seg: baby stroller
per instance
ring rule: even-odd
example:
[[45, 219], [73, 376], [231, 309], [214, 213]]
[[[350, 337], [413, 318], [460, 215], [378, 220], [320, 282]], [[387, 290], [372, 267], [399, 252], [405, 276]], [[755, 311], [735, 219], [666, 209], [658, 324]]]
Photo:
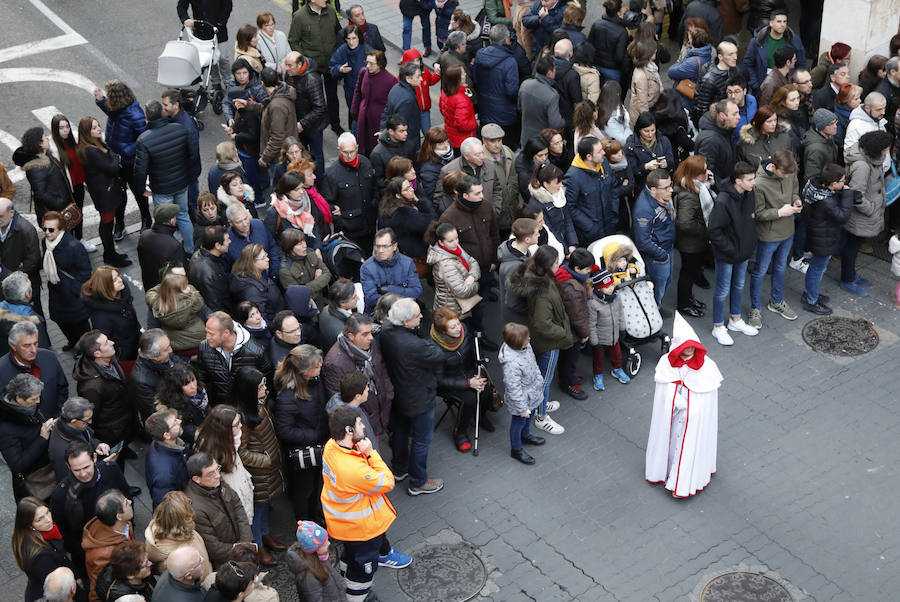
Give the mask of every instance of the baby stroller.
[[634, 348], [656, 340], [660, 341], [661, 355], [669, 352], [671, 337], [662, 330], [663, 320], [654, 297], [653, 285], [646, 273], [645, 265], [640, 254], [629, 237], [617, 234], [605, 237], [591, 244], [588, 249], [594, 257], [596, 263], [611, 272], [616, 272], [615, 266], [607, 266], [604, 258], [609, 256], [613, 248], [609, 245], [629, 245], [632, 250], [631, 256], [637, 269], [637, 275], [629, 280], [624, 280], [616, 286], [616, 291], [622, 302], [624, 317], [625, 334], [620, 339], [624, 349], [623, 368], [629, 377], [634, 377], [640, 369], [643, 356]]
[[[217, 67], [220, 54], [218, 49], [217, 28], [205, 21], [195, 19], [193, 28], [183, 27], [177, 40], [167, 42], [162, 54], [158, 58], [158, 73], [157, 82], [164, 86], [178, 89], [182, 96], [181, 106], [191, 116], [198, 130], [204, 129], [204, 123], [198, 117], [212, 98], [213, 111], [217, 114], [221, 114], [224, 95], [220, 88], [210, 95], [210, 80], [211, 70]], [[196, 90], [190, 87], [200, 84]], [[220, 79], [224, 79], [224, 74], [220, 74]]]
[[360, 283], [360, 270], [365, 258], [363, 251], [357, 244], [341, 235], [336, 235], [323, 244], [321, 251], [323, 260], [332, 275], [332, 282], [342, 277], [350, 280], [355, 283]]

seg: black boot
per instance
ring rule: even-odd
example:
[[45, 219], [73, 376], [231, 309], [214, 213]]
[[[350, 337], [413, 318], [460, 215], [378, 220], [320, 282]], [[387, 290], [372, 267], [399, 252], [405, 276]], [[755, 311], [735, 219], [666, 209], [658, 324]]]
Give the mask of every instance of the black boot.
[[488, 404], [491, 400], [485, 399], [486, 395], [482, 392], [481, 408], [481, 412], [479, 424], [480, 429], [489, 432], [495, 432], [496, 428], [489, 418]]
[[141, 218], [141, 231], [148, 229], [152, 227], [152, 219], [150, 210], [148, 197], [142, 195], [136, 199], [138, 205]]
[[126, 267], [132, 263], [125, 255], [120, 254], [116, 251], [113, 233], [114, 222], [99, 223], [99, 233], [103, 248], [103, 260], [105, 264], [115, 267]]

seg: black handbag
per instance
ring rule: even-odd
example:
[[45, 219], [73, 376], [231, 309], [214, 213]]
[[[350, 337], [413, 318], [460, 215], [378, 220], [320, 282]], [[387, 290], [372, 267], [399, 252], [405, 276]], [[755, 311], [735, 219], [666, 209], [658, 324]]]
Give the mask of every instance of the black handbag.
[[305, 469], [315, 467], [321, 467], [324, 448], [321, 444], [302, 448], [293, 449], [289, 454], [289, 458], [297, 460], [300, 468]]

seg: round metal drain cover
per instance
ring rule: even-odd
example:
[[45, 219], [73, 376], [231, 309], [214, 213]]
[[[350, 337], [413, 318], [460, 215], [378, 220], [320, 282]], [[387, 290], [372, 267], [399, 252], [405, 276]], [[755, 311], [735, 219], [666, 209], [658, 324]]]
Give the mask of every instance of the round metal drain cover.
[[427, 601], [462, 602], [476, 596], [486, 584], [487, 573], [483, 564], [472, 546], [466, 543], [450, 545], [446, 544], [426, 546], [413, 552], [413, 561], [410, 566], [397, 573], [399, 585], [405, 594], [415, 601]]
[[757, 573], [741, 572], [731, 572], [719, 576], [707, 583], [702, 592], [700, 598], [701, 602], [792, 602], [793, 598], [785, 587], [776, 580]]
[[872, 351], [879, 344], [879, 338], [872, 323], [867, 320], [830, 316], [812, 320], [803, 327], [802, 336], [805, 342], [815, 351], [831, 355], [842, 356], [858, 356]]

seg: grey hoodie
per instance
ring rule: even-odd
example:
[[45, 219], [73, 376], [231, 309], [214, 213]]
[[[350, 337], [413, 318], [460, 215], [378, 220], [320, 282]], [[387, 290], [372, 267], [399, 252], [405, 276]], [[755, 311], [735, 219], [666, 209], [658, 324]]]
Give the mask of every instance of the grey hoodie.
[[512, 246], [513, 238], [502, 242], [497, 248], [499, 292], [504, 323], [509, 322], [527, 323], [527, 317], [528, 311], [527, 300], [509, 291], [507, 285], [507, 278], [518, 265], [525, 262], [530, 255], [530, 251], [523, 254]]
[[501, 347], [498, 356], [503, 369], [504, 384], [505, 388], [504, 399], [507, 410], [514, 415], [520, 415], [530, 411], [539, 406], [543, 398], [543, 377], [536, 362], [533, 350], [529, 343], [523, 350], [514, 350], [504, 343]]

